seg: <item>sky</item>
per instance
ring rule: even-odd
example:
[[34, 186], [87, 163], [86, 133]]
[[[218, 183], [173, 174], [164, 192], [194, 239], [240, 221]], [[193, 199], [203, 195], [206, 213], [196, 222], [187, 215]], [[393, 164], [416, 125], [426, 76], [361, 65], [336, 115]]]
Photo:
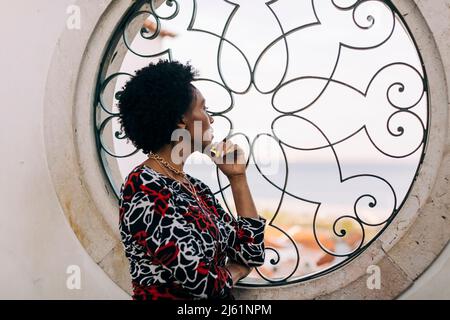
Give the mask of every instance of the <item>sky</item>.
[[[274, 119], [280, 117], [273, 125], [275, 136], [294, 148], [284, 147], [288, 162], [296, 171], [290, 171], [291, 190], [298, 195], [321, 202], [321, 194], [332, 194], [350, 174], [364, 173], [380, 175], [389, 181], [397, 192], [399, 203], [406, 194], [415, 173], [422, 151], [421, 145], [423, 128], [427, 123], [427, 95], [423, 94], [421, 64], [416, 48], [398, 18], [393, 19], [392, 13], [380, 1], [369, 1], [356, 8], [353, 21], [352, 10], [337, 10], [330, 1], [314, 1], [316, 19], [311, 1], [278, 0], [269, 7], [262, 1], [233, 1], [240, 5], [229, 24], [225, 38], [241, 50], [246, 58], [227, 42], [223, 43], [220, 65], [223, 74], [218, 73], [217, 53], [220, 42], [218, 38], [204, 32], [187, 31], [193, 10], [192, 1], [180, 1], [179, 14], [173, 19], [161, 21], [163, 28], [177, 33], [178, 37], [148, 40], [137, 35], [132, 44], [133, 50], [143, 55], [155, 54], [170, 47], [174, 60], [191, 63], [200, 72], [200, 78], [212, 79], [223, 85], [218, 85], [210, 81], [196, 81], [195, 85], [201, 90], [211, 111], [217, 112], [225, 110], [231, 105], [230, 95], [224, 88], [225, 83], [233, 92], [234, 108], [223, 115], [231, 119], [236, 132], [245, 133], [251, 142], [258, 133], [272, 134], [271, 126]], [[221, 35], [234, 6], [221, 0], [197, 0], [197, 13], [193, 28]], [[262, 135], [255, 144], [255, 158], [259, 164], [266, 164], [265, 172], [271, 168], [275, 179], [279, 179], [284, 169], [283, 154], [274, 137]], [[129, 52], [123, 61], [121, 71], [130, 74], [158, 58], [141, 58]], [[132, 157], [118, 160], [121, 176], [125, 177], [134, 166], [144, 161], [147, 157], [140, 152]], [[228, 133], [228, 122], [217, 115], [213, 124], [215, 139], [218, 141]], [[133, 151], [134, 147], [125, 140], [113, 139], [115, 154], [124, 155]], [[191, 163], [201, 162], [214, 172], [210, 160], [197, 152], [190, 157]], [[156, 12], [162, 17], [171, 15], [174, 9], [163, 4]], [[242, 135], [232, 139], [248, 153], [250, 147]], [[289, 51], [287, 55], [280, 27], [271, 10], [276, 14], [285, 33]], [[378, 181], [364, 181], [365, 186], [383, 192]], [[117, 92], [128, 78], [122, 75], [114, 85]], [[250, 82], [251, 76], [247, 62], [254, 73], [254, 84], [243, 94]], [[356, 1], [336, 1], [336, 5], [347, 7]], [[330, 172], [309, 164], [329, 164]], [[214, 178], [205, 175], [203, 179], [219, 188]], [[120, 128], [114, 121], [109, 129], [112, 134]], [[411, 112], [399, 112], [394, 106], [408, 108]], [[260, 190], [259, 202], [264, 203], [264, 190]], [[283, 85], [273, 93], [285, 73]], [[254, 185], [262, 185], [255, 172]], [[392, 206], [392, 199], [385, 195], [387, 206]], [[283, 112], [295, 112], [295, 116], [283, 116]], [[405, 131], [399, 136], [397, 129], [400, 125]], [[328, 147], [327, 139], [334, 144], [334, 150]], [[286, 72], [286, 57], [290, 60]], [[399, 168], [403, 174], [398, 174], [395, 168]], [[303, 180], [303, 186], [294, 183]], [[308, 171], [323, 170], [315, 174]], [[388, 165], [394, 170], [385, 170]], [[275, 203], [266, 197], [266, 202]]]
[[[416, 167], [422, 148], [407, 158], [394, 158], [410, 153], [420, 145], [422, 138], [422, 124], [427, 125], [427, 95], [423, 95], [422, 99], [412, 110], [418, 117], [405, 113], [396, 114], [388, 124], [394, 133], [399, 125], [405, 129], [402, 136], [393, 136], [387, 129], [388, 118], [396, 111], [385, 97], [389, 85], [399, 81], [407, 85], [402, 95], [394, 86], [389, 95], [402, 106], [411, 106], [421, 92], [420, 76], [409, 66], [399, 64], [383, 69], [369, 86], [371, 80], [384, 66], [399, 62], [411, 65], [421, 73], [420, 62], [417, 51], [397, 17], [394, 26], [391, 12], [381, 2], [371, 1], [355, 10], [355, 21], [363, 26], [371, 25], [366, 16], [371, 15], [376, 20], [370, 29], [359, 28], [352, 19], [352, 10], [336, 10], [329, 1], [315, 1], [313, 5], [320, 23], [318, 25], [311, 1], [297, 1], [281, 0], [269, 6], [277, 15], [285, 32], [303, 26], [303, 28], [288, 35], [289, 55], [285, 49], [283, 39], [277, 42], [260, 57], [261, 53], [275, 39], [280, 38], [281, 32], [272, 12], [264, 1], [233, 1], [240, 5], [229, 25], [225, 38], [242, 50], [255, 75], [255, 82], [260, 91], [272, 91], [283, 77], [287, 55], [289, 60], [285, 81], [291, 79], [275, 93], [263, 94], [252, 85], [246, 94], [233, 94], [234, 108], [225, 115], [232, 120], [236, 132], [245, 133], [251, 140], [258, 134], [265, 133], [272, 134], [271, 126], [274, 119], [283, 115], [280, 111], [286, 112], [305, 109], [296, 113], [297, 117], [281, 117], [274, 124], [274, 131], [277, 137], [291, 146], [305, 150], [285, 148], [289, 162], [334, 162], [336, 156], [330, 148], [322, 148], [328, 144], [324, 134], [332, 144], [342, 140], [365, 126], [376, 147], [369, 140], [365, 131], [361, 130], [354, 137], [335, 145], [335, 150], [341, 161], [387, 163]], [[200, 77], [228, 84], [232, 91], [241, 92], [248, 87], [250, 79], [249, 69], [243, 56], [232, 46], [224, 42], [220, 62], [222, 77], [218, 71], [217, 62], [218, 38], [205, 33], [186, 30], [191, 18], [193, 1], [180, 1], [179, 14], [172, 20], [161, 20], [163, 28], [177, 33], [178, 37], [153, 40], [146, 40], [138, 35], [131, 47], [141, 54], [154, 54], [171, 47], [174, 61], [189, 62], [200, 71]], [[234, 7], [222, 0], [197, 0], [197, 14], [193, 27], [220, 35]], [[207, 81], [199, 81], [194, 84], [201, 90], [211, 111], [226, 110], [230, 105], [230, 96], [223, 87]], [[258, 161], [278, 162], [284, 159], [275, 140], [263, 135], [255, 146]], [[123, 62], [122, 71], [131, 73], [156, 59], [140, 58], [130, 52]], [[216, 140], [225, 136], [230, 126], [224, 118], [215, 117], [214, 128]], [[389, 40], [378, 48], [363, 50], [341, 47], [339, 61], [333, 74], [341, 43], [358, 48], [377, 45], [387, 38], [394, 27], [393, 33]], [[156, 11], [161, 17], [170, 16], [175, 7], [163, 5]], [[115, 141], [114, 147], [125, 152], [135, 148], [120, 141]], [[248, 152], [249, 148], [241, 135], [234, 139]], [[335, 1], [340, 6], [350, 5], [355, 1]], [[115, 89], [122, 86], [127, 77], [120, 77]], [[326, 81], [332, 73], [334, 82]], [[253, 68], [259, 56], [258, 68]]]

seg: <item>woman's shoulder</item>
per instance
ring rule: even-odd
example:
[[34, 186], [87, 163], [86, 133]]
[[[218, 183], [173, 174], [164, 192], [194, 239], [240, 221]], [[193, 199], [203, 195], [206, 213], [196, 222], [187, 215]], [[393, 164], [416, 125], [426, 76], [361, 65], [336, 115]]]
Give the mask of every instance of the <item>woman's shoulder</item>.
[[121, 198], [129, 198], [134, 194], [140, 191], [152, 190], [157, 192], [166, 189], [172, 190], [177, 188], [174, 185], [174, 181], [167, 179], [162, 175], [156, 171], [149, 167], [141, 164], [133, 168], [125, 178], [120, 190]]
[[[142, 164], [133, 168], [131, 171], [126, 177], [120, 192], [122, 197], [132, 196], [130, 193], [135, 193], [142, 189], [158, 191], [167, 190], [174, 194], [176, 194], [183, 191], [179, 182], [162, 174], [148, 166]], [[187, 177], [194, 186], [198, 193], [206, 195], [213, 195], [213, 194], [209, 186], [202, 180], [187, 173]]]
[[199, 178], [193, 176], [189, 174], [187, 174], [188, 177], [191, 182], [195, 187], [197, 191], [197, 192], [206, 193], [212, 193], [211, 189], [210, 188], [204, 181]]

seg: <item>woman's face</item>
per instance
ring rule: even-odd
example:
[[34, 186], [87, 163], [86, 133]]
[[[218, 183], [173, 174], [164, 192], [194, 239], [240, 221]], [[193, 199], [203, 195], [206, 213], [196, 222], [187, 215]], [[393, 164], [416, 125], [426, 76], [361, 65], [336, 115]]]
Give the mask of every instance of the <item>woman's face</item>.
[[197, 146], [202, 146], [202, 150], [211, 143], [214, 136], [212, 127], [210, 126], [214, 121], [213, 117], [208, 114], [205, 99], [200, 91], [192, 85], [193, 91], [193, 101], [190, 109], [184, 116], [185, 129], [189, 131], [194, 148]]

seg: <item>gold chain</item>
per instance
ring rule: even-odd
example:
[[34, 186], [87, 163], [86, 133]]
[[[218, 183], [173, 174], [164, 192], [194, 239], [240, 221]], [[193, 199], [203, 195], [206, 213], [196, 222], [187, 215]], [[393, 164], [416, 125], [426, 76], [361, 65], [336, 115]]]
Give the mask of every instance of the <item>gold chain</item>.
[[149, 158], [155, 159], [156, 160], [162, 164], [162, 165], [176, 174], [184, 177], [188, 183], [188, 185], [181, 181], [181, 182], [194, 196], [198, 204], [203, 212], [204, 214], [204, 209], [199, 198], [194, 185], [191, 183], [185, 172], [182, 171], [175, 168], [163, 158], [160, 156], [152, 152], [149, 152]]
[[149, 155], [149, 157], [159, 161], [160, 162], [169, 169], [175, 173], [182, 176], [187, 179], [186, 173], [177, 169], [167, 162], [165, 159], [158, 155], [152, 152], [150, 152]]

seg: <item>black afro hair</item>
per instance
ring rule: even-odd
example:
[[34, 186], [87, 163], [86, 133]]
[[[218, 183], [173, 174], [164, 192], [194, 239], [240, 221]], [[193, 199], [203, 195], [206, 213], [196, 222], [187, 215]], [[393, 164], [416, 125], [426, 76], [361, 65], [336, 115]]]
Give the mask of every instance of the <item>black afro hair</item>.
[[184, 65], [176, 61], [160, 60], [157, 64], [152, 63], [136, 72], [134, 76], [124, 85], [118, 99], [119, 119], [121, 129], [136, 148], [140, 149], [146, 154], [157, 151], [165, 145], [171, 142], [171, 136], [182, 116], [190, 107], [194, 98], [194, 88], [191, 84], [198, 72], [188, 63]]

